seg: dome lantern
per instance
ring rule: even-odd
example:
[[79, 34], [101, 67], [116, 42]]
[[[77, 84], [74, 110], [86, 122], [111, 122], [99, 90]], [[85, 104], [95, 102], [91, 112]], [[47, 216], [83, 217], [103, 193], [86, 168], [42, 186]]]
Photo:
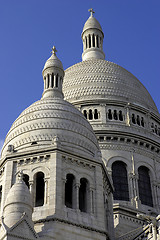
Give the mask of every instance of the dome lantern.
[[83, 61], [86, 60], [93, 58], [98, 59], [105, 59], [105, 55], [103, 51], [103, 41], [104, 35], [101, 27], [99, 23], [95, 17], [92, 15], [95, 13], [92, 8], [88, 10], [91, 14], [84, 26], [82, 34], [83, 48], [82, 59]]
[[56, 49], [54, 45], [52, 49], [52, 54], [50, 58], [46, 61], [44, 68], [42, 72], [44, 83], [44, 91], [42, 97], [43, 98], [55, 98], [53, 97], [63, 98], [62, 87], [63, 80], [64, 74], [63, 66], [61, 62], [56, 55], [57, 50]]

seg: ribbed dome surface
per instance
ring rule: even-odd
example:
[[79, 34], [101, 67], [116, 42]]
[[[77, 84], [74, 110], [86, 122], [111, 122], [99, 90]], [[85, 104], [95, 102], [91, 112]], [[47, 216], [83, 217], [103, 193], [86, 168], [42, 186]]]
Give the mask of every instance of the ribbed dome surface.
[[63, 85], [63, 91], [65, 99], [73, 103], [84, 100], [94, 100], [103, 99], [107, 100], [120, 101], [128, 103], [133, 103], [154, 111], [158, 111], [156, 106], [152, 98], [146, 89], [140, 81], [133, 75], [125, 69], [118, 65], [108, 61], [99, 59], [93, 59], [85, 61], [76, 64], [66, 70]]
[[93, 17], [89, 17], [84, 26], [83, 31], [83, 32], [87, 30], [87, 29], [91, 29], [92, 28], [97, 29], [102, 31], [101, 25], [100, 24], [95, 17], [91, 16]]
[[22, 112], [22, 114], [16, 119], [7, 135], [2, 152], [3, 157], [8, 148], [8, 145], [14, 145], [15, 151], [19, 152], [37, 149], [42, 148], [53, 145], [52, 140], [57, 136], [63, 149], [67, 149], [75, 152], [80, 151], [82, 155], [87, 154], [93, 156], [99, 149], [96, 137], [89, 123], [79, 111], [69, 103], [64, 100], [60, 98], [51, 98], [47, 99], [42, 99], [32, 104], [32, 105]]

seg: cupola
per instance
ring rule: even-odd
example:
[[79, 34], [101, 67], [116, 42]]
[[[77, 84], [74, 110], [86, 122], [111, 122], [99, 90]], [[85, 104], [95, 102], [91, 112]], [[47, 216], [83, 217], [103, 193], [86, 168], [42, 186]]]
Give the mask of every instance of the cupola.
[[83, 61], [86, 60], [93, 58], [98, 59], [105, 59], [105, 55], [103, 51], [103, 41], [104, 35], [100, 24], [97, 20], [93, 15], [95, 13], [92, 8], [88, 10], [91, 14], [84, 26], [82, 34], [83, 48], [82, 59]]
[[51, 98], [58, 97], [63, 98], [62, 87], [63, 80], [64, 74], [63, 66], [61, 61], [60, 61], [56, 55], [57, 50], [56, 49], [53, 45], [52, 52], [52, 54], [50, 58], [46, 61], [44, 68], [42, 72], [44, 83], [44, 91], [42, 97], [43, 98]]
[[23, 173], [20, 171], [18, 174], [16, 183], [15, 183], [9, 191], [9, 192], [6, 199], [3, 211], [4, 221], [5, 225], [10, 228], [11, 227], [20, 220], [23, 216], [25, 214], [27, 215], [29, 223], [32, 225], [33, 225], [32, 218], [32, 210], [33, 212], [32, 200], [31, 195], [28, 188], [24, 182], [23, 179]]

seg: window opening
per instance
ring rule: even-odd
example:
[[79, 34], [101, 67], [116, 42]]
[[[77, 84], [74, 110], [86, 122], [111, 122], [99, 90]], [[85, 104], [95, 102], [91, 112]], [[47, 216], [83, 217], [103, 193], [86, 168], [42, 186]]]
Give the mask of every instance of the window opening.
[[79, 196], [79, 207], [80, 211], [85, 212], [87, 212], [87, 186], [88, 182], [87, 179], [83, 178], [81, 178], [80, 181]]
[[89, 120], [92, 120], [93, 118], [92, 110], [90, 108], [89, 113]]
[[158, 132], [157, 125], [155, 125], [155, 132], [157, 135]]
[[47, 88], [49, 88], [49, 74], [47, 74]]
[[93, 33], [92, 37], [93, 41], [93, 47], [95, 47], [95, 35]]
[[29, 189], [29, 176], [26, 174], [23, 175], [23, 180]]
[[108, 111], [108, 119], [111, 120], [112, 120], [112, 113], [110, 108]]
[[140, 127], [140, 118], [138, 114], [137, 117], [137, 123]]
[[86, 45], [86, 50], [87, 48], [87, 36], [85, 39]]
[[144, 127], [144, 119], [145, 118], [141, 117], [141, 126]]
[[2, 186], [0, 186], [0, 208], [1, 210], [1, 206], [2, 196]]
[[97, 48], [99, 48], [99, 40], [98, 35], [96, 36], [97, 40]]
[[96, 108], [94, 111], [94, 119], [98, 119], [98, 112]]
[[87, 119], [87, 111], [85, 109], [83, 112], [85, 118]]
[[71, 208], [73, 208], [73, 188], [75, 179], [73, 175], [71, 174], [67, 174], [65, 186], [65, 203], [66, 207]]
[[89, 34], [89, 48], [91, 48], [91, 36]]
[[132, 123], [135, 124], [136, 124], [135, 116], [136, 115], [132, 114]]
[[36, 207], [41, 206], [45, 205], [44, 204], [44, 173], [42, 172], [38, 172], [36, 175], [36, 194], [35, 205]]
[[139, 166], [138, 173], [139, 177], [138, 181], [139, 195], [140, 199], [142, 204], [153, 207], [153, 203], [151, 187], [149, 172], [149, 169], [147, 167], [141, 166], [140, 168]]
[[122, 121], [123, 121], [123, 116], [122, 111], [119, 111], [119, 120]]
[[58, 73], [56, 76], [56, 87], [58, 87]]
[[115, 111], [114, 109], [114, 116], [113, 114], [114, 120], [118, 120], [117, 113], [116, 109]]
[[115, 191], [114, 190], [113, 196], [115, 200], [120, 200], [129, 201], [129, 195], [128, 180], [127, 175], [126, 164], [121, 161], [117, 161], [112, 164], [112, 175], [113, 183]]

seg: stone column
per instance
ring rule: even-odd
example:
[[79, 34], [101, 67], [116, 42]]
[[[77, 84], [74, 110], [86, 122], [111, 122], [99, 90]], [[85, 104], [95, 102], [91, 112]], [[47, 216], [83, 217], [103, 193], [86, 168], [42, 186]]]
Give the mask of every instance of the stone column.
[[34, 197], [35, 195], [33, 188], [33, 184], [34, 182], [33, 181], [29, 181], [29, 190], [31, 194], [33, 206], [34, 206], [34, 202], [35, 200], [34, 199], [36, 198]]
[[97, 47], [97, 36], [95, 34], [95, 47]]
[[80, 184], [79, 183], [75, 183], [75, 209], [78, 210], [79, 210], [79, 192]]
[[94, 189], [91, 187], [88, 189], [89, 195], [87, 200], [89, 201], [87, 201], [88, 209], [89, 213], [93, 214], [94, 212]]
[[53, 87], [52, 86], [52, 74], [50, 74], [49, 77], [49, 88]]
[[89, 36], [87, 36], [87, 45], [89, 49]]
[[48, 178], [45, 178], [44, 181], [44, 186], [45, 184], [44, 189], [45, 187], [44, 192], [44, 204], [47, 204], [48, 202]]
[[56, 86], [56, 74], [54, 74], [54, 89]]
[[91, 47], [93, 47], [93, 35], [89, 35], [91, 36]]

